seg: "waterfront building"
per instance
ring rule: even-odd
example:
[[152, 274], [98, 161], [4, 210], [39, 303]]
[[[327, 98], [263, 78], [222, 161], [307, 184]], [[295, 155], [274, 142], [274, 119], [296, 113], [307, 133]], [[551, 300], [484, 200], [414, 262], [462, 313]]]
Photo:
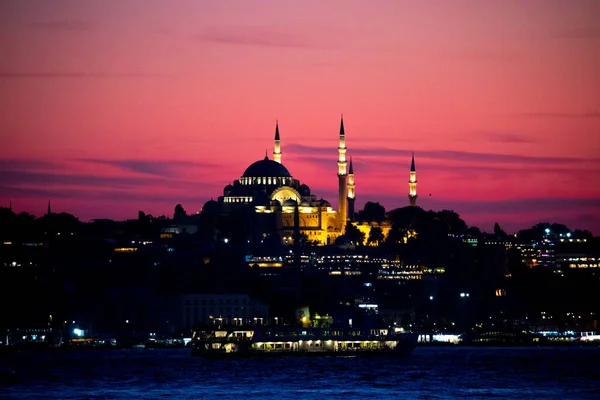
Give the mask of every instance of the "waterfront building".
[[246, 294], [219, 294], [197, 293], [188, 293], [180, 296], [179, 302], [182, 320], [181, 323], [182, 327], [187, 330], [192, 329], [194, 325], [198, 324], [213, 325], [211, 324], [224, 325], [234, 325], [259, 324], [266, 323], [269, 315], [269, 307], [265, 304], [253, 298]]

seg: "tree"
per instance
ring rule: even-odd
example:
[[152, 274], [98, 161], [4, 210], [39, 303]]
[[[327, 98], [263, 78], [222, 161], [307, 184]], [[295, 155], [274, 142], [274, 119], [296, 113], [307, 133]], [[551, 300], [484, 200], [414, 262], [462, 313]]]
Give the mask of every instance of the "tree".
[[180, 221], [187, 216], [186, 212], [182, 206], [180, 205], [182, 204], [178, 204], [175, 206], [174, 213], [174, 218], [173, 216], [174, 221]]
[[345, 236], [358, 246], [362, 246], [364, 242], [365, 236], [365, 234], [359, 230], [356, 226], [349, 223], [346, 225], [346, 229], [344, 235]]
[[480, 229], [479, 228], [475, 226], [472, 226], [468, 228], [466, 234], [473, 238], [480, 238], [482, 237], [482, 233]]
[[496, 222], [494, 226], [494, 235], [496, 239], [501, 240], [506, 240], [508, 235], [502, 230], [497, 222]]
[[438, 218], [445, 223], [448, 227], [448, 233], [456, 235], [461, 235], [467, 232], [467, 226], [465, 222], [461, 219], [457, 213], [451, 210], [442, 210], [437, 213]]
[[382, 222], [385, 218], [385, 208], [377, 202], [366, 202], [364, 209], [359, 212], [359, 220], [362, 222]]
[[369, 245], [373, 244], [377, 246], [381, 243], [382, 243], [384, 239], [384, 235], [381, 228], [379, 227], [373, 227], [370, 229], [369, 236], [367, 242]]

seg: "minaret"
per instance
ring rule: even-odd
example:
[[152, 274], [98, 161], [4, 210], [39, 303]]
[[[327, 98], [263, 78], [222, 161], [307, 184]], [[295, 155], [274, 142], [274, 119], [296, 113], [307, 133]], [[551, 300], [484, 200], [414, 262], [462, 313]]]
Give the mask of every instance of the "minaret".
[[354, 221], [354, 217], [355, 211], [354, 212], [355, 196], [355, 184], [352, 158], [350, 158], [348, 175], [347, 188], [348, 194], [347, 192], [348, 212], [348, 218], [350, 221]]
[[47, 215], [50, 215], [51, 213], [51, 208], [50, 199], [48, 202]]
[[341, 231], [344, 232], [347, 218], [347, 192], [346, 155], [345, 134], [343, 121], [343, 117], [342, 115], [340, 128], [338, 152], [339, 156], [338, 161], [338, 181], [339, 187], [338, 200], [338, 217], [339, 219], [338, 224]]
[[416, 190], [417, 183], [416, 176], [416, 172], [414, 158], [414, 153], [413, 151], [410, 171], [409, 184], [409, 196], [408, 194], [410, 205], [412, 207], [416, 206], [416, 201], [418, 196]]
[[278, 121], [276, 121], [276, 128], [274, 142], [273, 160], [279, 163], [281, 163], [281, 158], [282, 154], [280, 148], [280, 136], [278, 126]]

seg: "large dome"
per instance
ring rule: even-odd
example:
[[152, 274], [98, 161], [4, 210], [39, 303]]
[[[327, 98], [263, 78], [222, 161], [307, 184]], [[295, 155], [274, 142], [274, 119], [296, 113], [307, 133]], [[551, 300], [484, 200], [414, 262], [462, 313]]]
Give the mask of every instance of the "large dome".
[[255, 162], [248, 167], [244, 172], [243, 177], [291, 177], [289, 171], [281, 164], [275, 161], [269, 160], [266, 156], [265, 159]]

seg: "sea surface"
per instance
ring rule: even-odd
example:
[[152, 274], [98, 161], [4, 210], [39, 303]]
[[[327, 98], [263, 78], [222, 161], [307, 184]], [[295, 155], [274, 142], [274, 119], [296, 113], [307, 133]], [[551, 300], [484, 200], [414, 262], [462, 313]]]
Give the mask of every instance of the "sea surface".
[[348, 357], [212, 360], [192, 357], [188, 349], [74, 350], [15, 354], [0, 356], [0, 399], [246, 399], [363, 399], [386, 398], [409, 399], [438, 399], [471, 398], [496, 399], [600, 399], [600, 347], [520, 348], [419, 347], [407, 358], [364, 358]]

